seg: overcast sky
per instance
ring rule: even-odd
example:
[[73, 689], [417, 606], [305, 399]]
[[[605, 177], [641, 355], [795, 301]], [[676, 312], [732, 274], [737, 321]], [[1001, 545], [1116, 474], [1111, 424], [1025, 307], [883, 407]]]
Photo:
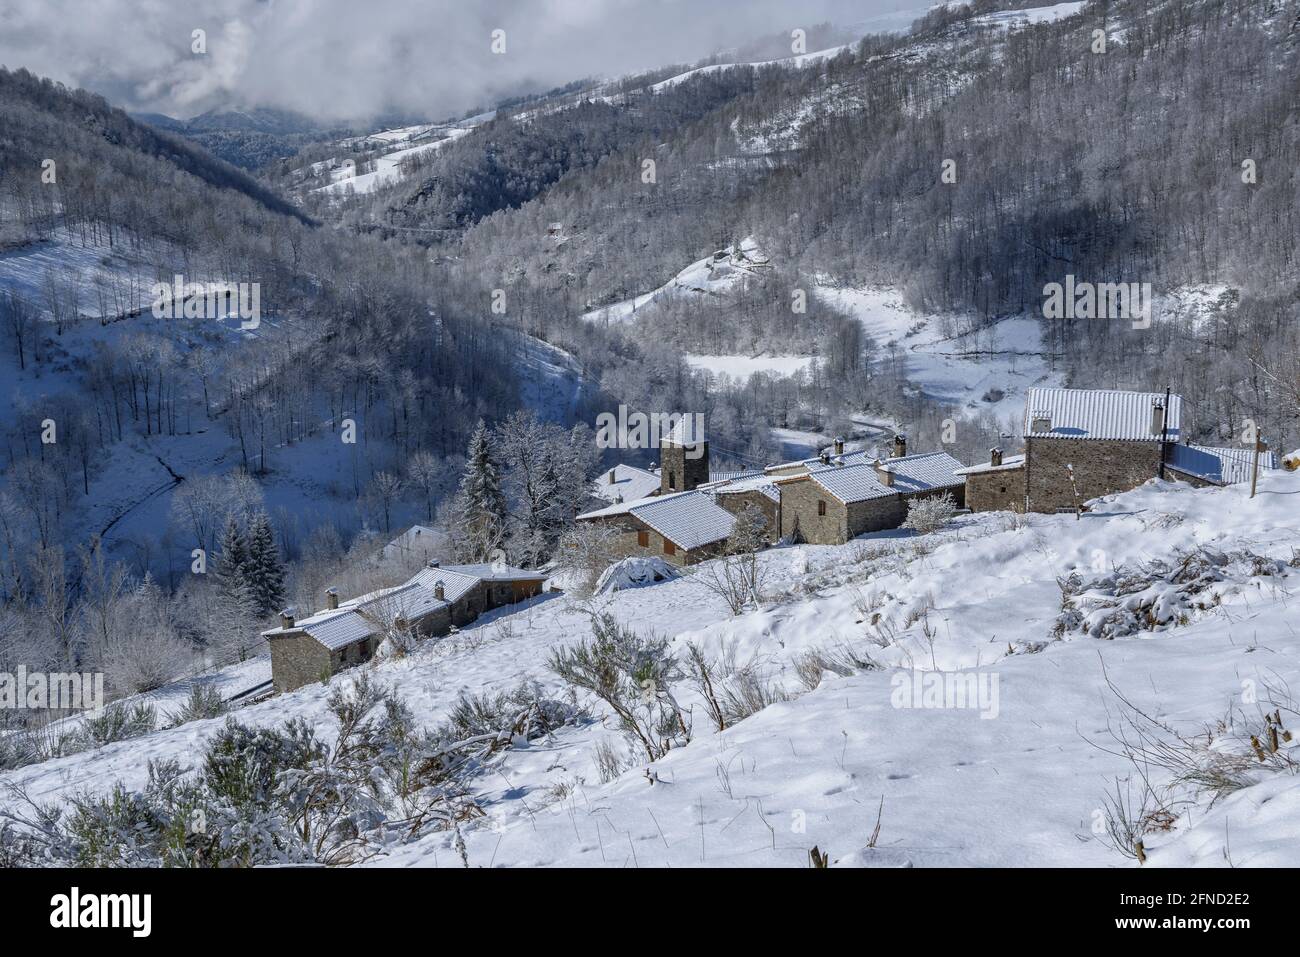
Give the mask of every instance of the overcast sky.
[[[544, 90], [587, 75], [619, 75], [667, 63], [691, 61], [759, 37], [829, 21], [857, 26], [862, 32], [900, 27], [931, 5], [929, 0], [457, 0], [0, 0], [0, 62], [103, 94], [115, 105], [188, 117], [211, 108], [266, 105], [295, 109], [323, 119], [364, 119], [387, 110], [442, 117], [525, 90]], [[191, 52], [195, 29], [206, 31], [206, 55]], [[505, 30], [506, 53], [492, 54], [491, 34]]]

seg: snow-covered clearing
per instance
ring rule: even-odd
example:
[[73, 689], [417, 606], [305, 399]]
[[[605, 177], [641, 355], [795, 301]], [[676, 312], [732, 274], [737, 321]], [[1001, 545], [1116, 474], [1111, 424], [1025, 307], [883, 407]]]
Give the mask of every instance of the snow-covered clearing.
[[919, 313], [907, 306], [895, 290], [883, 287], [855, 288], [822, 284], [816, 287], [815, 295], [859, 320], [865, 331], [882, 347], [896, 346], [904, 352], [907, 378], [929, 396], [972, 413], [987, 410], [1004, 420], [1015, 418], [1023, 411], [1024, 392], [1031, 386], [1061, 384], [1044, 350], [1039, 322], [1031, 317], [1009, 318], [975, 332], [963, 333], [954, 318]]
[[[1137, 708], [1191, 740], [1212, 740], [1218, 753], [1251, 755], [1248, 737], [1275, 708], [1289, 729], [1300, 728], [1293, 691], [1300, 686], [1300, 645], [1292, 605], [1300, 474], [1270, 473], [1253, 501], [1246, 487], [1200, 490], [1161, 481], [1099, 501], [1085, 517], [977, 514], [925, 540], [890, 531], [839, 547], [778, 548], [763, 555], [769, 591], [764, 607], [735, 618], [693, 575], [601, 596], [594, 605], [640, 633], [670, 635], [678, 652], [691, 640], [712, 657], [755, 669], [778, 700], [720, 733], [713, 732], [695, 693], [685, 686], [673, 690], [693, 715], [694, 739], [646, 768], [643, 760], [604, 784], [594, 758], [601, 740], [622, 745], [612, 724], [593, 721], [507, 751], [476, 783], [474, 796], [486, 815], [463, 829], [470, 865], [715, 866], [804, 865], [814, 844], [840, 866], [1048, 865], [1133, 866], [1097, 834], [1107, 793], [1137, 786], [1138, 774], [1112, 737]], [[375, 678], [394, 687], [424, 724], [439, 722], [462, 692], [504, 692], [531, 678], [554, 696], [565, 692], [545, 663], [549, 653], [591, 633], [585, 605], [573, 596], [548, 594], [521, 608], [492, 612], [458, 635], [421, 645], [411, 658], [372, 666]], [[1106, 642], [1055, 628], [1061, 609], [1060, 578], [1132, 568], [1199, 547], [1225, 553], [1246, 550], [1272, 560], [1273, 574], [1247, 575], [1221, 589], [1218, 603], [1184, 621]], [[1152, 824], [1144, 837], [1149, 866], [1300, 864], [1300, 776], [1248, 764], [1242, 786], [1221, 796], [1187, 786], [1175, 790], [1177, 817]], [[221, 722], [210, 719], [4, 775], [44, 800], [122, 781], [140, 787], [151, 758], [192, 760]], [[261, 725], [303, 716], [328, 739], [327, 686], [316, 685], [240, 710], [239, 720]], [[461, 867], [450, 833], [434, 832], [391, 848], [371, 865]], [[834, 662], [839, 651], [876, 662], [878, 670], [836, 667], [817, 678], [800, 656], [816, 648]], [[1162, 788], [1173, 776], [1153, 767], [1152, 784]], [[972, 690], [968, 702], [951, 696], [955, 686]], [[1279, 747], [1282, 759], [1300, 743], [1295, 737]], [[936, 700], [927, 681], [947, 684]]]
[[735, 246], [729, 246], [689, 265], [665, 284], [650, 292], [583, 313], [584, 320], [620, 323], [632, 321], [640, 310], [655, 302], [686, 296], [723, 296], [742, 289], [769, 265], [769, 261], [752, 237], [747, 237]]
[[[445, 137], [432, 142], [424, 142], [396, 149], [381, 155], [374, 160], [374, 170], [356, 175], [355, 168], [345, 165], [338, 167], [331, 172], [332, 182], [313, 191], [327, 193], [333, 196], [341, 196], [347, 193], [365, 194], [400, 180], [402, 160], [428, 153], [435, 153], [471, 132], [470, 127], [455, 127], [445, 130]], [[382, 139], [384, 133], [371, 138]], [[401, 138], [394, 142], [407, 142]]]
[[994, 26], [1006, 29], [1017, 29], [1037, 24], [1052, 23], [1074, 16], [1080, 12], [1085, 5], [1085, 0], [1075, 0], [1075, 2], [1065, 2], [1046, 6], [1015, 10], [1000, 11], [978, 17], [971, 21], [973, 24]]
[[687, 354], [685, 359], [693, 368], [707, 370], [719, 376], [726, 376], [743, 382], [756, 373], [768, 373], [784, 377], [792, 376], [807, 369], [815, 359], [810, 356], [784, 356], [762, 355], [752, 356]]

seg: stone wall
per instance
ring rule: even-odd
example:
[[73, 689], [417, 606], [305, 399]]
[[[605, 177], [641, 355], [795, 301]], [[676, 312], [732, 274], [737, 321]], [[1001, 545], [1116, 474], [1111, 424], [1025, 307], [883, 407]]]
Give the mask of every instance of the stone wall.
[[747, 491], [716, 495], [715, 500], [718, 505], [735, 515], [739, 516], [748, 508], [753, 507], [760, 511], [767, 523], [765, 535], [770, 541], [775, 541], [781, 537], [780, 529], [779, 504], [759, 491]]
[[1075, 498], [1067, 465], [1072, 465], [1080, 504], [1097, 497], [1133, 489], [1158, 475], [1161, 457], [1160, 442], [1105, 440], [1032, 438], [1026, 440], [1026, 485], [1029, 511], [1050, 513], [1063, 509], [1073, 510]]
[[312, 637], [303, 633], [268, 638], [272, 662], [273, 684], [275, 691], [281, 693], [293, 690], [329, 677], [335, 672], [329, 651]]
[[848, 539], [862, 534], [899, 527], [907, 517], [906, 499], [898, 494], [892, 496], [872, 499], [848, 505]]
[[[688, 447], [663, 443], [660, 448], [661, 494], [672, 494], [678, 492], [691, 490], [709, 482], [709, 461], [708, 442]], [[688, 457], [688, 452], [698, 457], [692, 458]]]
[[974, 512], [997, 511], [1025, 512], [1026, 469], [1022, 466], [1017, 468], [971, 474], [966, 477], [965, 497], [966, 505]]
[[[782, 537], [811, 544], [841, 544], [848, 540], [849, 508], [810, 479], [799, 479], [778, 485], [781, 494], [780, 515]], [[819, 503], [824, 503], [825, 515], [819, 514]]]

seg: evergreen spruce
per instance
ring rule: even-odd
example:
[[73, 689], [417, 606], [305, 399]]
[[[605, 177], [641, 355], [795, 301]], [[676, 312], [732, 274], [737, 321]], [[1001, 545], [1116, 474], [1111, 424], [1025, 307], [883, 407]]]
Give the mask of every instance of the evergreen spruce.
[[451, 523], [453, 543], [459, 558], [466, 561], [484, 561], [490, 558], [494, 550], [500, 547], [505, 537], [508, 515], [506, 499], [501, 487], [499, 467], [492, 455], [488, 430], [481, 420], [469, 444], [468, 459], [456, 499]]
[[264, 512], [258, 512], [250, 521], [247, 545], [247, 555], [244, 574], [253, 596], [259, 613], [265, 616], [280, 608], [284, 598], [284, 569], [275, 543], [270, 521]]

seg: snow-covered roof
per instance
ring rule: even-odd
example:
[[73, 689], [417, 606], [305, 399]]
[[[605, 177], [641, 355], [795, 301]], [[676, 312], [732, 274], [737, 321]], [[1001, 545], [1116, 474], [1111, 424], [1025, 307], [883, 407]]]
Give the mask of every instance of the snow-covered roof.
[[811, 470], [810, 477], [839, 500], [848, 504], [896, 494], [910, 494], [959, 486], [965, 481], [957, 472], [962, 468], [962, 464], [946, 452], [938, 451], [890, 459], [882, 462], [882, 468], [894, 476], [892, 487], [880, 480], [874, 461], [850, 466], [822, 466]]
[[[1170, 450], [1167, 465], [1179, 471], [1220, 484], [1233, 484], [1250, 480], [1253, 468], [1253, 450], [1249, 448], [1233, 448], [1207, 447], [1189, 444], [1173, 446]], [[1261, 453], [1259, 462], [1261, 470], [1278, 468], [1276, 455], [1272, 451]]]
[[883, 463], [884, 468], [895, 476], [893, 489], [901, 493], [911, 493], [958, 486], [964, 484], [964, 479], [956, 473], [964, 467], [961, 463], [945, 451], [927, 452], [888, 460]]
[[734, 528], [735, 516], [715, 504], [709, 495], [697, 490], [649, 498], [636, 502], [618, 504], [578, 516], [579, 520], [601, 519], [626, 514], [633, 516], [683, 549], [689, 550], [727, 538]]
[[683, 550], [690, 550], [714, 543], [730, 536], [734, 528], [735, 516], [713, 502], [709, 496], [697, 491], [649, 499], [633, 507], [632, 514]]
[[442, 569], [433, 568], [426, 570], [435, 577], [439, 571], [459, 573], [484, 581], [544, 581], [548, 576], [544, 573], [502, 564], [483, 563], [448, 566]]
[[955, 475], [967, 476], [975, 474], [1015, 470], [1023, 468], [1025, 464], [1025, 454], [1004, 457], [1002, 464], [995, 466], [988, 462], [960, 469], [954, 472]]
[[682, 414], [671, 430], [661, 438], [662, 444], [670, 444], [680, 446], [692, 446], [705, 441], [702, 417], [695, 413]]
[[[459, 599], [481, 581], [481, 577], [451, 568], [426, 568], [402, 585], [377, 590], [341, 603], [338, 609], [328, 609], [297, 622], [290, 628], [279, 627], [262, 633], [267, 637], [304, 632], [333, 652], [377, 633], [380, 628], [379, 619], [405, 618], [410, 623]], [[438, 599], [435, 589], [439, 581], [444, 585], [444, 598]]]
[[[634, 501], [647, 497], [660, 488], [661, 478], [654, 472], [621, 463], [604, 472], [592, 483], [592, 493], [595, 497], [611, 502], [621, 501], [626, 502]], [[614, 481], [609, 481], [612, 472]]]
[[763, 475], [764, 469], [732, 470], [711, 470], [709, 474], [709, 483], [733, 482]]
[[760, 493], [774, 501], [779, 502], [779, 491], [772, 477], [760, 472], [756, 475], [752, 475], [711, 485], [700, 489], [715, 496], [756, 492]]
[[[1152, 431], [1152, 408], [1155, 403], [1164, 403], [1166, 394], [1108, 390], [1087, 390], [1037, 387], [1028, 389], [1023, 435], [1027, 438], [1061, 438], [1141, 441], [1160, 441], [1160, 433]], [[1169, 398], [1169, 408], [1166, 413], [1167, 439], [1172, 442], [1178, 441], [1181, 421], [1181, 397], [1173, 393]], [[1035, 421], [1042, 418], [1049, 419], [1050, 429], [1034, 431]]]
[[880, 481], [873, 464], [862, 464], [843, 468], [829, 467], [812, 472], [809, 477], [828, 492], [844, 503], [848, 504], [895, 495], [895, 490], [886, 486]]

